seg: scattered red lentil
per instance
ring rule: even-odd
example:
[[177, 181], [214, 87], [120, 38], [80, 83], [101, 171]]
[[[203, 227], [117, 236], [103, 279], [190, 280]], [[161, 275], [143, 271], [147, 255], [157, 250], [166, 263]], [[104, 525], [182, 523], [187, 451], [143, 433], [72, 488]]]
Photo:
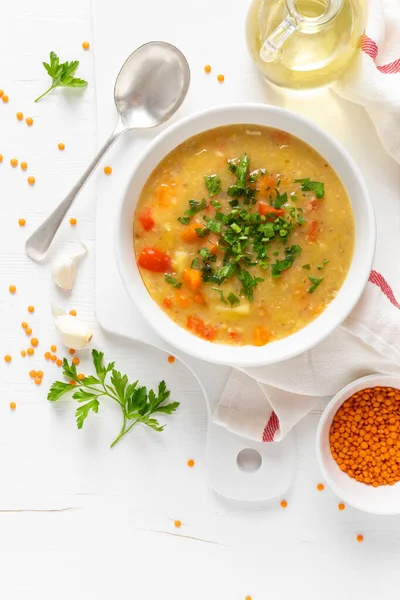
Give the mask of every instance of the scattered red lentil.
[[332, 455], [341, 470], [357, 481], [376, 487], [383, 485], [393, 485], [400, 480], [400, 417], [398, 409], [400, 397], [400, 389], [378, 386], [373, 388], [367, 388], [356, 393], [345, 401], [334, 416], [330, 431], [330, 444]]
[[19, 226], [24, 227], [26, 224], [26, 220], [24, 218], [20, 218], [18, 222]]
[[53, 345], [52, 346], [51, 344], [50, 349], [53, 353], [57, 351], [57, 346]]
[[211, 72], [211, 66], [208, 64], [207, 63], [204, 67], [205, 74], [206, 72], [207, 74]]
[[72, 217], [71, 219], [70, 217], [70, 222], [69, 220], [71, 226], [75, 226], [77, 223], [77, 219]]
[[30, 346], [27, 350], [27, 352], [28, 356], [32, 356], [34, 353], [34, 349], [31, 347]]
[[175, 519], [174, 524], [176, 528], [180, 528], [182, 524], [180, 520], [176, 520]]
[[10, 285], [9, 287], [9, 291], [11, 294], [15, 294], [16, 292], [16, 286], [14, 285]]
[[4, 155], [0, 154], [0, 162], [3, 162], [3, 156]]
[[357, 538], [357, 542], [359, 543], [363, 542], [364, 538], [363, 535], [359, 534], [358, 533], [356, 540]]
[[16, 408], [16, 403], [14, 402], [10, 402], [9, 406], [11, 410], [15, 410]]
[[35, 184], [35, 180], [36, 181], [34, 176], [29, 176], [27, 179], [28, 184], [32, 186]]
[[28, 327], [28, 323], [26, 322], [21, 322], [21, 326], [25, 331]]
[[75, 357], [72, 359], [72, 363], [76, 366], [80, 364], [80, 359], [78, 357]]
[[32, 126], [34, 121], [33, 122], [33, 118], [31, 117], [27, 117], [26, 119], [26, 123], [28, 126]]
[[74, 355], [75, 353], [75, 349], [71, 349], [73, 348], [69, 349], [69, 353], [70, 355]]
[[88, 41], [84, 41], [83, 43], [82, 41], [82, 47], [84, 50], [88, 50], [90, 47], [90, 43]]
[[187, 461], [187, 466], [190, 467], [194, 467], [195, 463], [196, 462], [192, 459], [191, 459]]
[[288, 505], [287, 501], [286, 500], [282, 500], [280, 503], [280, 505], [282, 508], [286, 508]]
[[23, 161], [24, 162], [21, 162], [20, 166], [23, 171], [26, 171], [28, 167], [28, 166], [27, 162]]
[[6, 103], [8, 103], [9, 99], [9, 96], [7, 94], [3, 94], [1, 97], [3, 102]]
[[250, 596], [246, 596], [245, 600], [252, 600], [252, 597]]
[[14, 168], [18, 166], [18, 160], [19, 159], [14, 158], [10, 159], [10, 163], [13, 168]]
[[9, 355], [5, 355], [4, 358], [4, 359], [6, 363], [10, 363], [12, 359], [13, 358]]
[[112, 173], [112, 167], [108, 166], [105, 166], [104, 169], [104, 173], [107, 175], [111, 175]]
[[37, 385], [41, 385], [42, 383], [42, 379], [38, 377], [37, 376], [34, 380], [34, 383]]
[[175, 362], [175, 357], [171, 355], [169, 356], [168, 357], [168, 362], [172, 364], [173, 363]]
[[0, 98], [3, 96], [4, 92], [1, 88], [0, 91]]
[[72, 316], [77, 316], [77, 314], [76, 310], [72, 309], [69, 311], [69, 314]]
[[63, 361], [61, 359], [57, 359], [56, 362], [57, 366], [60, 367], [62, 366]]
[[55, 363], [57, 360], [57, 356], [55, 355], [51, 355], [51, 361]]
[[321, 483], [317, 485], [317, 490], [319, 491], [323, 491], [324, 489], [324, 485]]
[[72, 380], [70, 380], [69, 384], [72, 386], [76, 386], [76, 381]]
[[31, 338], [31, 342], [30, 340], [31, 346], [36, 347], [38, 346], [39, 342], [37, 338]]
[[39, 370], [38, 372], [37, 370], [37, 377], [41, 379], [42, 379], [44, 375], [43, 371]]
[[16, 117], [18, 121], [22, 121], [23, 119], [23, 113], [21, 112], [17, 112], [16, 115]]
[[28, 334], [28, 336], [32, 334], [32, 329], [30, 327], [26, 327], [25, 332], [27, 336]]
[[83, 373], [79, 373], [77, 377], [80, 381], [81, 380], [85, 379], [85, 375]]
[[44, 355], [44, 356], [46, 360], [50, 360], [51, 358], [51, 354], [50, 352], [46, 352]]
[[37, 373], [36, 370], [32, 370], [29, 372], [29, 376], [34, 379], [35, 378], [37, 377]]
[[343, 503], [339, 503], [338, 505], [338, 509], [341, 511], [345, 510], [345, 504]]
[[61, 143], [58, 143], [58, 148], [61, 152], [62, 151], [65, 149], [65, 144], [63, 142], [59, 142]]
[[30, 305], [28, 307], [28, 312], [30, 313], [34, 313], [35, 309], [34, 306]]
[[217, 79], [220, 83], [224, 82], [225, 78], [223, 74], [218, 74]]
[[26, 355], [27, 355], [25, 350], [21, 350], [21, 355], [22, 357], [26, 357]]

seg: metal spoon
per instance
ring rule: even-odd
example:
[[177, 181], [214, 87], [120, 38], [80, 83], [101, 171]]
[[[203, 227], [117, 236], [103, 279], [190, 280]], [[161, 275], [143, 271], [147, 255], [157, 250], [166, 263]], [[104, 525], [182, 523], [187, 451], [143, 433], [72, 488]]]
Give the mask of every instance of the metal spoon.
[[164, 42], [150, 42], [141, 46], [132, 53], [123, 65], [117, 77], [114, 90], [114, 97], [119, 116], [117, 126], [71, 191], [50, 215], [26, 241], [25, 250], [29, 257], [39, 262], [44, 259], [56, 233], [67, 212], [83, 187], [107, 151], [120, 136], [131, 129], [151, 128], [161, 124], [169, 119], [181, 105], [186, 96], [190, 81], [190, 70], [186, 58], [176, 47]]

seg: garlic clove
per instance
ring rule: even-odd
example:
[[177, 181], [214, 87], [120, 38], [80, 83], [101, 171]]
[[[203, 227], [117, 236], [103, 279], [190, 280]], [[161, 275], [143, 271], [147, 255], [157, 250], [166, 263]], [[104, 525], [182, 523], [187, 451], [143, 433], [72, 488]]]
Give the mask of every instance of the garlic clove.
[[77, 272], [77, 266], [79, 262], [87, 252], [87, 248], [82, 243], [78, 243], [68, 251], [61, 255], [53, 261], [51, 272], [54, 282], [65, 291], [71, 290], [75, 280]]
[[90, 342], [93, 336], [93, 333], [89, 327], [79, 318], [66, 313], [64, 310], [54, 306], [52, 306], [53, 319], [55, 327], [63, 344], [69, 348], [76, 349], [82, 349]]

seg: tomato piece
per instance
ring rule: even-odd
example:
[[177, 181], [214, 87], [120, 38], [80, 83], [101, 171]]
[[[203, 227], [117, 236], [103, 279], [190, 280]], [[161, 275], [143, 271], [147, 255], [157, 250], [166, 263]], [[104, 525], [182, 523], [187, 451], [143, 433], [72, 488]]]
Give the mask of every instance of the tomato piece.
[[150, 207], [146, 207], [142, 213], [140, 214], [138, 218], [143, 228], [147, 231], [151, 230], [155, 226], [155, 222], [152, 216], [152, 212]]
[[262, 215], [266, 216], [267, 217], [266, 221], [273, 221], [278, 217], [283, 216], [285, 213], [284, 209], [277, 209], [274, 207], [264, 202], [259, 202], [258, 207], [258, 212]]
[[319, 222], [315, 220], [311, 222], [310, 227], [308, 231], [307, 236], [311, 242], [316, 242], [320, 229]]
[[198, 317], [191, 315], [189, 315], [186, 323], [186, 327], [198, 336], [203, 338], [211, 342], [216, 336], [217, 330], [213, 327], [211, 325], [207, 325], [203, 320]]
[[159, 249], [155, 247], [151, 248], [143, 248], [139, 256], [138, 263], [141, 268], [154, 272], [167, 272], [171, 265], [171, 261], [170, 257]]

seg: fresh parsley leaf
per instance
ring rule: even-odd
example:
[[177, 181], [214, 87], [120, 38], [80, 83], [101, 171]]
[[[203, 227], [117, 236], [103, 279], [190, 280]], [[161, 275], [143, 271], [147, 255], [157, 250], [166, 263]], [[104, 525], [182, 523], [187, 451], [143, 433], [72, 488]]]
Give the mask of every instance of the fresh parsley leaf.
[[211, 200], [213, 201], [210, 201], [210, 204], [216, 208], [218, 209], [222, 207], [221, 203], [215, 200]]
[[215, 233], [221, 233], [222, 229], [222, 227], [221, 222], [210, 218], [205, 215], [203, 218], [207, 225], [207, 229]]
[[329, 262], [329, 260], [325, 259], [324, 259], [322, 264], [318, 264], [317, 266], [318, 270], [323, 270], [325, 267]]
[[211, 254], [210, 249], [206, 247], [203, 247], [198, 251], [201, 257], [205, 260], [209, 259]]
[[310, 270], [310, 264], [306, 264], [302, 265], [302, 267], [303, 269]]
[[200, 261], [199, 257], [197, 257], [192, 261], [191, 266], [191, 268], [196, 270], [200, 270]]
[[279, 260], [274, 264], [272, 266], [271, 273], [273, 277], [279, 277], [282, 272], [290, 268], [293, 264], [295, 258], [301, 254], [302, 248], [298, 245], [292, 245], [292, 246], [285, 248], [285, 259]]
[[209, 176], [204, 176], [206, 186], [210, 197], [217, 195], [221, 192], [221, 181], [220, 179], [216, 174]]
[[278, 190], [275, 187], [276, 197], [273, 203], [274, 208], [279, 209], [288, 201], [287, 194], [285, 191], [281, 196]]
[[187, 225], [190, 221], [190, 217], [205, 209], [208, 205], [204, 197], [200, 202], [190, 198], [189, 203], [190, 209], [186, 210], [183, 217], [178, 217], [178, 221], [185, 225]]
[[316, 198], [320, 198], [324, 197], [324, 183], [320, 182], [311, 181], [309, 177], [304, 179], [298, 179], [293, 182], [298, 183], [300, 183], [302, 191], [315, 191]]
[[241, 282], [242, 286], [240, 293], [246, 296], [251, 303], [254, 300], [253, 296], [253, 290], [257, 285], [258, 282], [264, 281], [264, 279], [259, 277], [253, 277], [247, 270], [243, 269], [238, 265], [236, 267], [236, 275], [240, 282]]
[[[162, 431], [164, 427], [152, 415], [158, 412], [171, 414], [179, 407], [179, 402], [164, 403], [169, 399], [170, 393], [164, 381], [160, 382], [157, 393], [152, 390], [148, 391], [145, 386], [138, 386], [138, 381], [129, 384], [127, 375], [123, 375], [114, 368], [113, 361], [104, 367], [104, 356], [102, 352], [93, 349], [92, 357], [97, 377], [90, 375], [82, 380], [78, 379], [75, 365], [64, 359], [63, 364], [63, 374], [70, 380], [76, 381], [75, 387], [69, 383], [56, 381], [51, 386], [48, 395], [49, 401], [56, 401], [68, 392], [73, 391], [72, 398], [80, 404], [75, 412], [78, 429], [82, 428], [85, 420], [90, 412], [97, 413], [99, 408], [99, 397], [107, 397], [116, 402], [121, 408], [123, 419], [121, 430], [111, 446], [113, 446], [138, 423], [142, 423], [157, 431]], [[110, 385], [106, 384], [106, 379], [110, 372]]]
[[227, 304], [227, 300], [226, 300], [222, 290], [220, 288], [214, 287], [212, 289], [217, 292], [220, 296], [221, 301], [225, 304]]
[[178, 289], [182, 287], [182, 283], [176, 280], [175, 278], [168, 274], [165, 274], [165, 281], [170, 284], [175, 288]]
[[310, 287], [308, 291], [309, 293], [313, 293], [316, 289], [322, 282], [324, 279], [325, 278], [321, 278], [319, 279], [311, 275], [308, 277], [313, 285]]
[[230, 292], [227, 297], [227, 299], [231, 305], [232, 308], [240, 304], [240, 300], [234, 293]]
[[91, 410], [95, 413], [98, 413], [99, 403], [97, 399], [92, 399], [87, 403], [78, 407], [75, 413], [77, 425], [78, 429], [81, 429], [85, 420]]
[[87, 81], [82, 79], [73, 77], [74, 74], [79, 65], [79, 61], [74, 61], [62, 63], [60, 65], [59, 58], [52, 50], [50, 53], [50, 63], [44, 62], [42, 63], [48, 74], [52, 80], [52, 86], [37, 98], [34, 100], [37, 102], [57, 86], [80, 88], [88, 86]]
[[190, 217], [188, 216], [181, 216], [183, 217], [178, 217], [178, 219], [177, 219], [181, 224], [185, 225], [189, 224], [190, 220]]

